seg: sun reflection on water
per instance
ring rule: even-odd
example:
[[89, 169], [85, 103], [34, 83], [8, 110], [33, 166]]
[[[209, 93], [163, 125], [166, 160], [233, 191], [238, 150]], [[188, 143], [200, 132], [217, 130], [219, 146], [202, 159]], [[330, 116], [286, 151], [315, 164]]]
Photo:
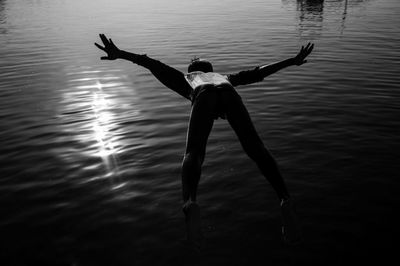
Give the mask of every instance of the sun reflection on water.
[[92, 98], [92, 102], [91, 106], [94, 114], [94, 117], [92, 125], [93, 135], [97, 142], [97, 150], [95, 155], [101, 158], [107, 170], [106, 177], [114, 176], [118, 175], [118, 165], [117, 161], [115, 145], [113, 141], [111, 130], [112, 116], [108, 109], [109, 109], [109, 100], [107, 100], [103, 92], [101, 83], [98, 80], [95, 86], [94, 85], [95, 90], [93, 92]]
[[[64, 133], [60, 141], [71, 141], [68, 150], [63, 150], [57, 153], [63, 161], [73, 169], [73, 177], [79, 176], [79, 184], [107, 180], [112, 191], [126, 189], [127, 183], [123, 181], [126, 171], [124, 163], [118, 159], [130, 148], [130, 142], [136, 143], [132, 136], [127, 134], [131, 129], [120, 126], [125, 121], [134, 121], [141, 118], [139, 110], [132, 100], [138, 100], [127, 77], [117, 71], [108, 71], [106, 74], [86, 67], [82, 69], [68, 71], [68, 84], [62, 92], [62, 98], [58, 106], [60, 110], [60, 129]], [[129, 101], [125, 96], [127, 92], [129, 96]], [[128, 144], [126, 139], [131, 140]]]

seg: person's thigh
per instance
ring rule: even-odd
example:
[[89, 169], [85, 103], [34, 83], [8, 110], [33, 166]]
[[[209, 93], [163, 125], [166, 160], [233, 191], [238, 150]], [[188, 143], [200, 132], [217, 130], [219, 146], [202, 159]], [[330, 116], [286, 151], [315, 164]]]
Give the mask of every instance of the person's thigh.
[[254, 126], [246, 107], [242, 101], [240, 96], [234, 91], [229, 91], [224, 94], [224, 102], [226, 113], [227, 119], [233, 129], [237, 135], [244, 149], [251, 158], [252, 154], [265, 149], [264, 145], [257, 132]]
[[204, 156], [205, 151], [208, 138], [214, 122], [213, 115], [217, 102], [216, 98], [215, 93], [211, 92], [204, 92], [196, 99], [192, 107], [189, 123], [187, 135], [186, 149], [186, 153], [197, 153], [200, 155]]

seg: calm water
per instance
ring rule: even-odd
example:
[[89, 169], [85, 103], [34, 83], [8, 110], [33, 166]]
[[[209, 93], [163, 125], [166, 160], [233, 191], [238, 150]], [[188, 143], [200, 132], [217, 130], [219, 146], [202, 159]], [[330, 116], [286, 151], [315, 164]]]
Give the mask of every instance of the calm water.
[[[400, 2], [396, 0], [248, 0], [199, 1], [115, 0], [0, 0], [0, 218], [0, 249], [3, 265], [85, 265], [256, 265], [254, 261], [264, 261], [266, 265], [344, 265], [353, 260], [385, 259], [399, 236], [396, 214], [400, 201], [399, 190], [400, 75]], [[202, 207], [207, 245], [203, 253], [190, 263], [180, 242], [184, 235], [180, 195], [180, 165], [184, 149], [190, 103], [162, 86], [147, 70], [123, 61], [100, 61], [101, 52], [93, 46], [100, 32], [108, 34], [120, 48], [137, 53], [146, 53], [183, 71], [195, 55], [212, 61], [217, 72], [231, 73], [294, 56], [301, 45], [311, 41], [316, 45], [307, 65], [286, 69], [257, 84], [237, 88], [246, 103], [261, 137], [276, 157], [292, 193], [296, 197], [306, 236], [303, 244], [296, 248], [286, 248], [280, 242], [279, 206], [274, 193], [244, 153], [226, 121], [217, 121], [210, 137], [199, 193], [199, 201]]]

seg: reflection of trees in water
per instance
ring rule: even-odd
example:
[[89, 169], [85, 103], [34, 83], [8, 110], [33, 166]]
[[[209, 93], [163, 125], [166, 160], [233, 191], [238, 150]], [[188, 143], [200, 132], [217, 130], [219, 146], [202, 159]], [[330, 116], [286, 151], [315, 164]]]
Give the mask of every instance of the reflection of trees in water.
[[2, 21], [3, 15], [5, 7], [5, 2], [4, 0], [0, 0], [0, 24]]
[[364, 4], [370, 1], [371, 0], [342, 0], [338, 2], [344, 2], [344, 4], [341, 21], [341, 26], [340, 30], [342, 35], [345, 28], [345, 22], [347, 14], [348, 6], [353, 7], [359, 6], [360, 4]]
[[323, 10], [324, 0], [297, 0], [297, 10], [301, 11], [301, 15], [313, 15], [319, 17], [323, 18], [322, 17]]
[[341, 29], [341, 35], [342, 35], [345, 28], [345, 21], [347, 14], [347, 12], [348, 0], [345, 0], [345, 5], [342, 17], [341, 26], [340, 31]]
[[297, 10], [299, 13], [299, 31], [301, 35], [304, 33], [309, 36], [315, 35], [319, 35], [322, 30], [323, 14], [324, 4], [324, 0], [297, 0]]
[[5, 7], [6, 1], [4, 0], [0, 0], [0, 34], [4, 33], [5, 30], [2, 25], [3, 24], [6, 22]]
[[282, 3], [286, 6], [295, 6], [298, 12], [299, 24], [299, 31], [300, 35], [306, 35], [308, 38], [316, 35], [320, 35], [322, 31], [324, 19], [326, 20], [328, 15], [334, 15], [340, 29], [341, 35], [345, 28], [345, 22], [348, 8], [352, 7], [356, 7], [366, 3], [371, 0], [282, 0]]

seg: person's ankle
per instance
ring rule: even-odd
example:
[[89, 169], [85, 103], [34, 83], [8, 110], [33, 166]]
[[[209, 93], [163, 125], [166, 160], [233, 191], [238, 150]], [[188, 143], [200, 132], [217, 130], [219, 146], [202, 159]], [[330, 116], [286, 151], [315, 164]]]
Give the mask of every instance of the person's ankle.
[[191, 200], [193, 199], [189, 199], [185, 201], [184, 200], [183, 207], [181, 208], [186, 209], [189, 207], [189, 206], [193, 204], [197, 204], [196, 201]]
[[292, 199], [291, 198], [289, 195], [284, 195], [286, 196], [281, 197], [281, 204], [288, 202]]

